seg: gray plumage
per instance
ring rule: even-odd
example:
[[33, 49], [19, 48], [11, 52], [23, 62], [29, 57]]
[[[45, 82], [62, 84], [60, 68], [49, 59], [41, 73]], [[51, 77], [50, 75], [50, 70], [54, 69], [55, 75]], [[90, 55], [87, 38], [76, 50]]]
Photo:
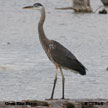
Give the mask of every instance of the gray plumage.
[[52, 40], [49, 40], [46, 36], [44, 32], [43, 25], [43, 24], [45, 20], [45, 9], [42, 4], [38, 3], [36, 3], [32, 6], [27, 6], [23, 8], [26, 9], [36, 9], [40, 10], [41, 14], [40, 20], [38, 24], [38, 28], [39, 38], [41, 44], [49, 59], [55, 64], [56, 68], [56, 72], [53, 88], [51, 96], [51, 99], [53, 99], [54, 92], [57, 80], [57, 73], [59, 71], [57, 71], [59, 67], [61, 73], [62, 79], [62, 99], [64, 99], [64, 83], [65, 79], [62, 71], [62, 68], [73, 70], [82, 75], [86, 75], [86, 69], [77, 59], [71, 52], [62, 45], [56, 41]]
[[56, 41], [52, 40], [52, 42], [51, 40], [49, 46], [52, 46], [50, 49], [51, 56], [55, 62], [56, 63], [60, 65], [60, 66], [64, 68], [73, 70], [78, 72], [79, 74], [84, 75], [86, 74], [86, 69], [77, 59], [71, 52], [62, 45]]

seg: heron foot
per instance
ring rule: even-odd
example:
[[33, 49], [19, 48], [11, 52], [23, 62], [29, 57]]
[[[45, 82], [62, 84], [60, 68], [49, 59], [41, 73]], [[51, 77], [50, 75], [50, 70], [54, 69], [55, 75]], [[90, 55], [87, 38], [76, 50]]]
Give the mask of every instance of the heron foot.
[[61, 99], [65, 99], [63, 96]]
[[60, 100], [56, 98], [50, 98], [48, 99], [44, 99], [47, 100]]
[[51, 100], [53, 100], [52, 96], [50, 99]]
[[53, 100], [53, 98], [48, 98], [50, 99], [44, 99], [47, 100]]

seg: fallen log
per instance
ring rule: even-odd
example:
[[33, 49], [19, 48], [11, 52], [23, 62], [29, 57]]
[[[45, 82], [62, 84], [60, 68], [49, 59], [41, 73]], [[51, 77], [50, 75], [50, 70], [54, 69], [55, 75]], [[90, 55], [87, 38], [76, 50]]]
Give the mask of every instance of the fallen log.
[[92, 10], [90, 4], [90, 0], [73, 0], [73, 5], [70, 7], [57, 8], [55, 9], [64, 10], [71, 9], [75, 11], [76, 12], [80, 12], [87, 13], [92, 12]]
[[104, 5], [107, 6], [108, 6], [108, 0], [101, 0]]
[[92, 10], [90, 4], [90, 0], [73, 0], [73, 6], [72, 6], [75, 10], [75, 12], [92, 12]]

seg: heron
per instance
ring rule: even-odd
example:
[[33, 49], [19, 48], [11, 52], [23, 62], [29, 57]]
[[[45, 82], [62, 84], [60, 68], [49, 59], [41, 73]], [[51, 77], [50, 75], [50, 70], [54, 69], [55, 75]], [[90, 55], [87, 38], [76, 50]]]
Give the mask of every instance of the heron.
[[53, 98], [54, 93], [57, 80], [57, 77], [58, 69], [60, 69], [60, 71], [62, 78], [62, 99], [66, 98], [64, 96], [64, 91], [65, 77], [64, 77], [62, 69], [68, 69], [75, 72], [75, 73], [79, 73], [81, 75], [86, 75], [86, 69], [84, 65], [79, 61], [78, 60], [74, 55], [75, 54], [70, 53], [72, 52], [70, 51], [61, 44], [58, 42], [57, 41], [48, 39], [45, 34], [43, 26], [46, 16], [46, 14], [45, 9], [43, 5], [39, 3], [36, 3], [30, 6], [26, 6], [22, 8], [25, 9], [32, 9], [39, 10], [41, 14], [40, 19], [38, 25], [38, 29], [39, 39], [42, 46], [44, 50], [50, 61], [54, 64], [56, 68], [56, 72], [54, 82], [52, 91], [50, 99], [54, 99]]

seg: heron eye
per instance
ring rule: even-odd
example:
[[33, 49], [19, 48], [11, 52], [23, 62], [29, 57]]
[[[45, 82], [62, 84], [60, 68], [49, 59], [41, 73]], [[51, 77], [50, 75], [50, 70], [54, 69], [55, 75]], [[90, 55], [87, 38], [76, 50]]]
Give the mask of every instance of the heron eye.
[[34, 7], [38, 7], [38, 5], [36, 4], [34, 4]]

